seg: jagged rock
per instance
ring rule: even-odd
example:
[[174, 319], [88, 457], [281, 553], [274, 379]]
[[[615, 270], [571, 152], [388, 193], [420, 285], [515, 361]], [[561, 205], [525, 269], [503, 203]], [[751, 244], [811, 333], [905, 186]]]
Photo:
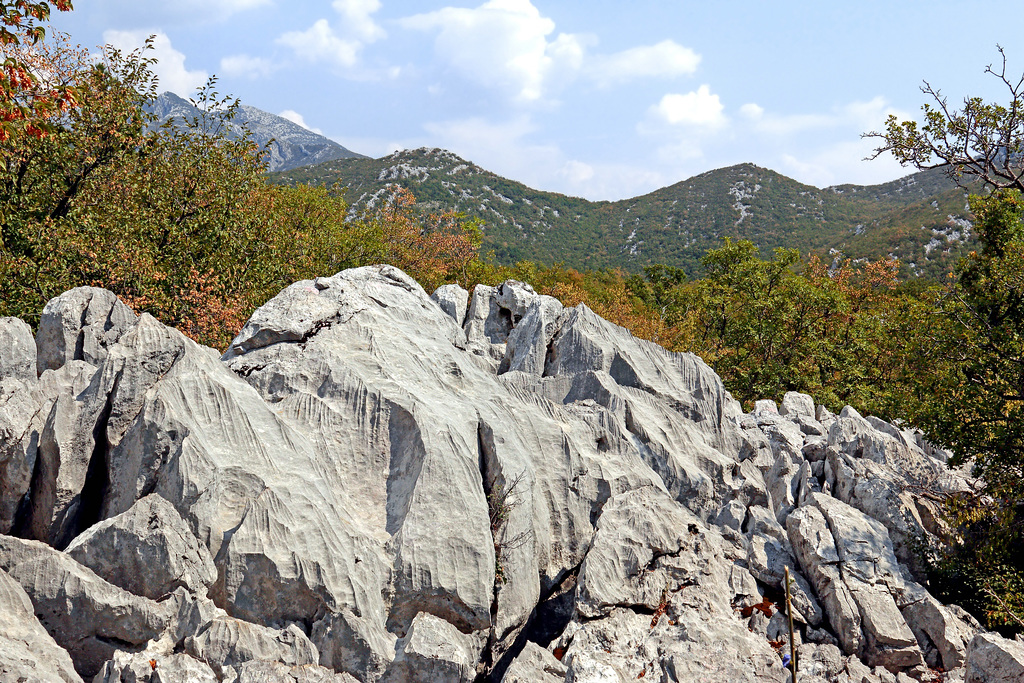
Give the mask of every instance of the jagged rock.
[[97, 379], [97, 368], [81, 360], [69, 360], [58, 369], [44, 372], [36, 386], [43, 412], [47, 415], [40, 433], [35, 470], [33, 474], [31, 504], [22, 523], [21, 535], [63, 548], [84, 528], [96, 520], [98, 501], [95, 494], [86, 491], [90, 468], [96, 468], [96, 426], [105, 405], [88, 391]]
[[469, 301], [469, 292], [457, 284], [446, 284], [438, 287], [430, 297], [461, 328], [466, 318]]
[[791, 583], [791, 600], [795, 613], [795, 618], [814, 627], [822, 623], [823, 613], [809, 584], [797, 571], [797, 566], [784, 541], [779, 538], [770, 537], [762, 533], [755, 533], [751, 535], [747, 559], [748, 566], [750, 573], [764, 584], [777, 588], [784, 589], [786, 567], [790, 567]]
[[78, 537], [66, 550], [70, 556], [109, 582], [135, 594], [157, 600], [162, 599], [181, 585], [194, 594], [205, 595], [207, 590], [217, 579], [217, 570], [206, 546], [200, 544], [172, 504], [158, 494], [152, 494], [139, 500], [127, 511], [96, 524]]
[[978, 633], [972, 640], [967, 651], [965, 666], [965, 683], [1015, 683], [1024, 680], [1024, 646], [1021, 642], [1005, 639], [993, 633]]
[[[848, 654], [860, 653], [856, 635], [850, 633], [859, 619], [864, 636], [863, 653], [868, 664], [883, 666], [893, 671], [922, 664], [924, 656], [891, 593], [904, 586], [904, 580], [886, 531], [881, 524], [848, 505], [817, 492], [811, 496], [812, 504], [824, 515], [821, 520], [809, 511], [789, 527], [791, 538], [803, 569], [808, 572]], [[835, 576], [836, 556], [839, 561], [840, 576]], [[856, 607], [856, 614], [849, 604], [850, 599]], [[827, 532], [821, 523], [827, 520]]]
[[394, 660], [383, 679], [386, 683], [470, 683], [477, 677], [476, 663], [483, 646], [482, 640], [462, 633], [446, 621], [429, 614], [420, 612], [413, 620], [405, 637], [398, 641]]
[[584, 676], [614, 675], [624, 680], [635, 680], [642, 672], [656, 680], [665, 675], [669, 680], [688, 681], [705, 679], [739, 681], [784, 680], [778, 658], [764, 639], [750, 632], [731, 606], [731, 562], [723, 556], [723, 538], [657, 488], [644, 488], [613, 497], [604, 507], [594, 540], [580, 573], [576, 610], [580, 621], [574, 621], [561, 637], [560, 646], [566, 648], [564, 660], [568, 669], [568, 681]]
[[211, 667], [186, 654], [151, 650], [147, 649], [141, 652], [116, 651], [112, 659], [107, 661], [93, 679], [91, 683], [161, 683], [168, 682], [209, 683], [219, 683], [219, 679]]
[[37, 392], [19, 379], [10, 378], [0, 381], [0, 533], [10, 533], [30, 487], [38, 452], [39, 437], [46, 415], [42, 413], [42, 405]]
[[817, 507], [800, 507], [787, 518], [788, 535], [802, 572], [808, 577], [841, 644], [846, 655], [861, 653], [863, 645], [860, 611], [842, 577], [839, 567], [840, 559], [835, 543], [824, 516]]
[[250, 661], [277, 662], [291, 666], [318, 664], [319, 654], [316, 648], [299, 628], [293, 624], [282, 630], [278, 630], [225, 616], [216, 617], [193, 636], [188, 637], [184, 642], [185, 652], [208, 665], [216, 672], [221, 673], [226, 668]]
[[926, 592], [922, 598], [902, 608], [902, 614], [917, 638], [923, 650], [930, 645], [937, 650], [942, 667], [946, 670], [953, 670], [962, 666], [965, 660], [968, 648], [973, 638], [980, 629], [980, 624], [957, 605], [944, 606]]
[[519, 654], [508, 668], [501, 683], [561, 683], [565, 680], [567, 673], [566, 667], [550, 652], [531, 642], [527, 642], [521, 653]]
[[[519, 282], [475, 289], [468, 313], [464, 289], [439, 289], [432, 299], [400, 270], [380, 265], [296, 283], [257, 310], [221, 359], [150, 317], [125, 314], [109, 293], [78, 289], [51, 303], [48, 332], [37, 339], [38, 356], [60, 370], [0, 380], [0, 524], [59, 546], [82, 534], [69, 551], [117, 582], [161, 602], [121, 592], [63, 554], [13, 539], [0, 542], [16, 579], [56, 613], [40, 620], [68, 645], [80, 670], [110, 665], [110, 676], [146, 676], [144, 653], [168, 657], [166, 665], [207, 667], [225, 681], [301, 681], [300, 670], [320, 680], [468, 679], [516, 671], [512, 650], [529, 638], [554, 643], [565, 664], [529, 645], [517, 659], [546, 679], [783, 681], [787, 677], [766, 638], [771, 625], [757, 580], [779, 589], [782, 567], [794, 564], [793, 604], [807, 641], [828, 641], [824, 617], [850, 655], [839, 672], [827, 650], [808, 651], [821, 665], [810, 681], [877, 683], [891, 674], [866, 672], [853, 653], [906, 675], [923, 676], [922, 648], [931, 662], [955, 662], [971, 629], [905, 575], [903, 538], [926, 524], [921, 499], [898, 495], [901, 483], [930, 482], [946, 492], [959, 485], [914, 434], [847, 409], [837, 417], [796, 393], [745, 415], [710, 368], [690, 354], [672, 354], [607, 322], [582, 305], [569, 310]], [[108, 625], [56, 616], [57, 605], [71, 604], [74, 615], [122, 609], [120, 632], [94, 633]]]
[[279, 663], [251, 661], [232, 667], [228, 667], [224, 670], [222, 683], [359, 683], [357, 679], [346, 673], [337, 673], [321, 666], [304, 665], [300, 666], [291, 666]]
[[779, 414], [793, 418], [795, 416], [803, 416], [811, 419], [817, 421], [815, 415], [815, 405], [813, 400], [809, 395], [791, 391], [785, 394], [782, 403], [778, 410]]
[[485, 285], [477, 285], [474, 289], [463, 327], [468, 343], [468, 348], [472, 353], [492, 362], [494, 370], [505, 354], [505, 344], [512, 329], [512, 317], [510, 312], [499, 305], [497, 299], [497, 288]]
[[27, 383], [32, 383], [37, 379], [36, 362], [36, 348], [30, 325], [19, 319], [11, 317], [0, 317], [0, 381], [7, 379], [15, 379]]
[[161, 636], [171, 623], [172, 606], [136, 596], [108, 583], [63, 553], [38, 542], [0, 536], [0, 567], [21, 585], [31, 600], [39, 620], [60, 646], [69, 651], [78, 674], [87, 678], [95, 675], [120, 648], [140, 647], [150, 640]]
[[372, 623], [357, 617], [346, 608], [337, 613], [329, 614], [315, 623], [312, 632], [312, 639], [320, 653], [320, 663], [336, 670], [359, 675], [361, 680], [376, 681], [382, 676], [394, 657], [396, 636]]
[[546, 367], [549, 346], [559, 329], [562, 321], [563, 306], [558, 300], [548, 296], [536, 295], [529, 301], [522, 317], [508, 336], [505, 354], [497, 372], [520, 371], [539, 377], [543, 375]]
[[526, 283], [514, 280], [507, 280], [496, 288], [495, 299], [496, 303], [510, 314], [513, 326], [517, 324], [524, 315], [534, 299], [538, 296], [532, 286]]
[[116, 342], [124, 332], [132, 327], [136, 320], [136, 315], [110, 291], [92, 287], [78, 287], [48, 301], [42, 312], [36, 337], [37, 357], [37, 371], [40, 376], [45, 370], [59, 368], [70, 360], [81, 360], [97, 366], [106, 358], [108, 348]]
[[75, 670], [70, 655], [58, 645], [35, 616], [32, 602], [19, 583], [7, 574], [4, 570], [0, 570], [0, 681], [37, 681], [41, 683], [81, 683], [81, 679]]

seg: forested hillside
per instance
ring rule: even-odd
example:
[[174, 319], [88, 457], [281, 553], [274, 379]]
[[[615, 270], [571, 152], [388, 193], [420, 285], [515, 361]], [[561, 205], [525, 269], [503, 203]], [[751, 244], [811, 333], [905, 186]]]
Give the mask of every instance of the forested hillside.
[[939, 278], [946, 274], [970, 242], [970, 226], [965, 193], [938, 171], [918, 173], [878, 186], [845, 185], [822, 189], [802, 184], [773, 171], [750, 164], [714, 170], [636, 198], [612, 202], [596, 202], [537, 190], [494, 174], [443, 149], [420, 149], [396, 152], [384, 158], [338, 160], [271, 175], [272, 182], [290, 185], [310, 183], [348, 188], [346, 196], [356, 210], [371, 205], [391, 183], [409, 189], [423, 206], [433, 211], [453, 210], [483, 221], [484, 245], [502, 263], [530, 260], [551, 264], [559, 261], [576, 268], [620, 267], [635, 272], [648, 265], [663, 264], [682, 268], [691, 276], [700, 273], [699, 259], [725, 237], [750, 240], [766, 253], [778, 247], [795, 248], [804, 255], [815, 254], [831, 261], [836, 256], [858, 259], [897, 258], [903, 263], [903, 275]]

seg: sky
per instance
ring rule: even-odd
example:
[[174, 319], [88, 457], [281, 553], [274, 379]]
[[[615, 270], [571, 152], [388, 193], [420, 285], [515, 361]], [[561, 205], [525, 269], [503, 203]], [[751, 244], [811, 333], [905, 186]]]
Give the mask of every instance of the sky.
[[749, 161], [818, 187], [844, 183], [873, 184], [910, 173], [890, 158], [865, 161], [878, 142], [861, 138], [862, 133], [881, 129], [888, 115], [917, 119], [926, 100], [919, 87], [927, 80], [956, 104], [968, 95], [1007, 102], [1005, 87], [984, 70], [1001, 64], [997, 44], [1006, 50], [1010, 74], [1024, 73], [1024, 4], [1020, 0], [977, 3], [941, 0], [832, 1], [546, 0], [432, 1], [366, 0], [75, 0], [73, 13], [53, 13], [52, 25], [83, 45], [134, 49], [153, 34], [160, 88], [188, 97], [213, 74], [220, 92], [324, 134], [356, 152], [377, 157], [405, 148], [444, 147], [491, 171], [536, 188], [599, 200], [636, 196], [716, 168]]

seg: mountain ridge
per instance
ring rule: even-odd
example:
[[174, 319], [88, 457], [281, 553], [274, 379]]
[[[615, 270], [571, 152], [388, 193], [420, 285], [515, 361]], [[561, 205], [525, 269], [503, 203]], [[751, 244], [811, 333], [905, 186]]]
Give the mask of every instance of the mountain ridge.
[[445, 149], [424, 148], [399, 151], [381, 158], [339, 159], [269, 175], [272, 182], [287, 184], [305, 183], [346, 186], [355, 212], [372, 205], [390, 184], [409, 188], [426, 211], [452, 209], [484, 221], [485, 246], [501, 263], [530, 260], [546, 263], [561, 262], [577, 268], [620, 267], [634, 272], [655, 262], [684, 268], [691, 276], [700, 272], [700, 257], [727, 237], [752, 240], [766, 255], [776, 248], [793, 248], [831, 260], [899, 258], [907, 275], [942, 277], [971, 244], [970, 218], [964, 192], [937, 170], [916, 173], [885, 183], [868, 186], [845, 184], [820, 189], [751, 163], [711, 170], [637, 197], [614, 201], [595, 201], [535, 189], [495, 174]]
[[[248, 127], [253, 139], [261, 148], [266, 146], [268, 153], [268, 167], [270, 171], [288, 171], [302, 166], [346, 158], [363, 158], [364, 156], [348, 149], [336, 142], [285, 118], [245, 104], [240, 104], [235, 118], [226, 122], [230, 135], [241, 135], [243, 127]], [[200, 110], [187, 100], [167, 91], [157, 97], [150, 109], [160, 125], [173, 120], [187, 120], [199, 114]]]

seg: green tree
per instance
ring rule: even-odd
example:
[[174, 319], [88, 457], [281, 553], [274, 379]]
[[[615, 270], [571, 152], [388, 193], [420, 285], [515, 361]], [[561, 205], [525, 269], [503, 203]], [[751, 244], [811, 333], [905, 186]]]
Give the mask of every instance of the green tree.
[[930, 441], [953, 451], [951, 466], [969, 464], [978, 480], [978, 491], [948, 500], [947, 515], [957, 532], [950, 547], [935, 549], [936, 584], [946, 593], [984, 614], [990, 625], [1024, 627], [1024, 555], [1020, 552], [1024, 514], [1024, 229], [1022, 225], [1024, 178], [1021, 155], [1024, 150], [1024, 77], [1016, 81], [1008, 76], [1004, 52], [1000, 69], [985, 69], [1007, 87], [1008, 104], [988, 103], [979, 98], [965, 98], [962, 109], [953, 109], [939, 92], [927, 84], [923, 90], [935, 103], [923, 105], [924, 124], [889, 118], [885, 132], [868, 134], [883, 140], [875, 155], [890, 152], [901, 162], [919, 168], [942, 168], [956, 183], [982, 182], [987, 193], [970, 197], [978, 248], [960, 261], [947, 288], [915, 337], [908, 371], [901, 380], [906, 388], [900, 409], [912, 425], [920, 427]]

